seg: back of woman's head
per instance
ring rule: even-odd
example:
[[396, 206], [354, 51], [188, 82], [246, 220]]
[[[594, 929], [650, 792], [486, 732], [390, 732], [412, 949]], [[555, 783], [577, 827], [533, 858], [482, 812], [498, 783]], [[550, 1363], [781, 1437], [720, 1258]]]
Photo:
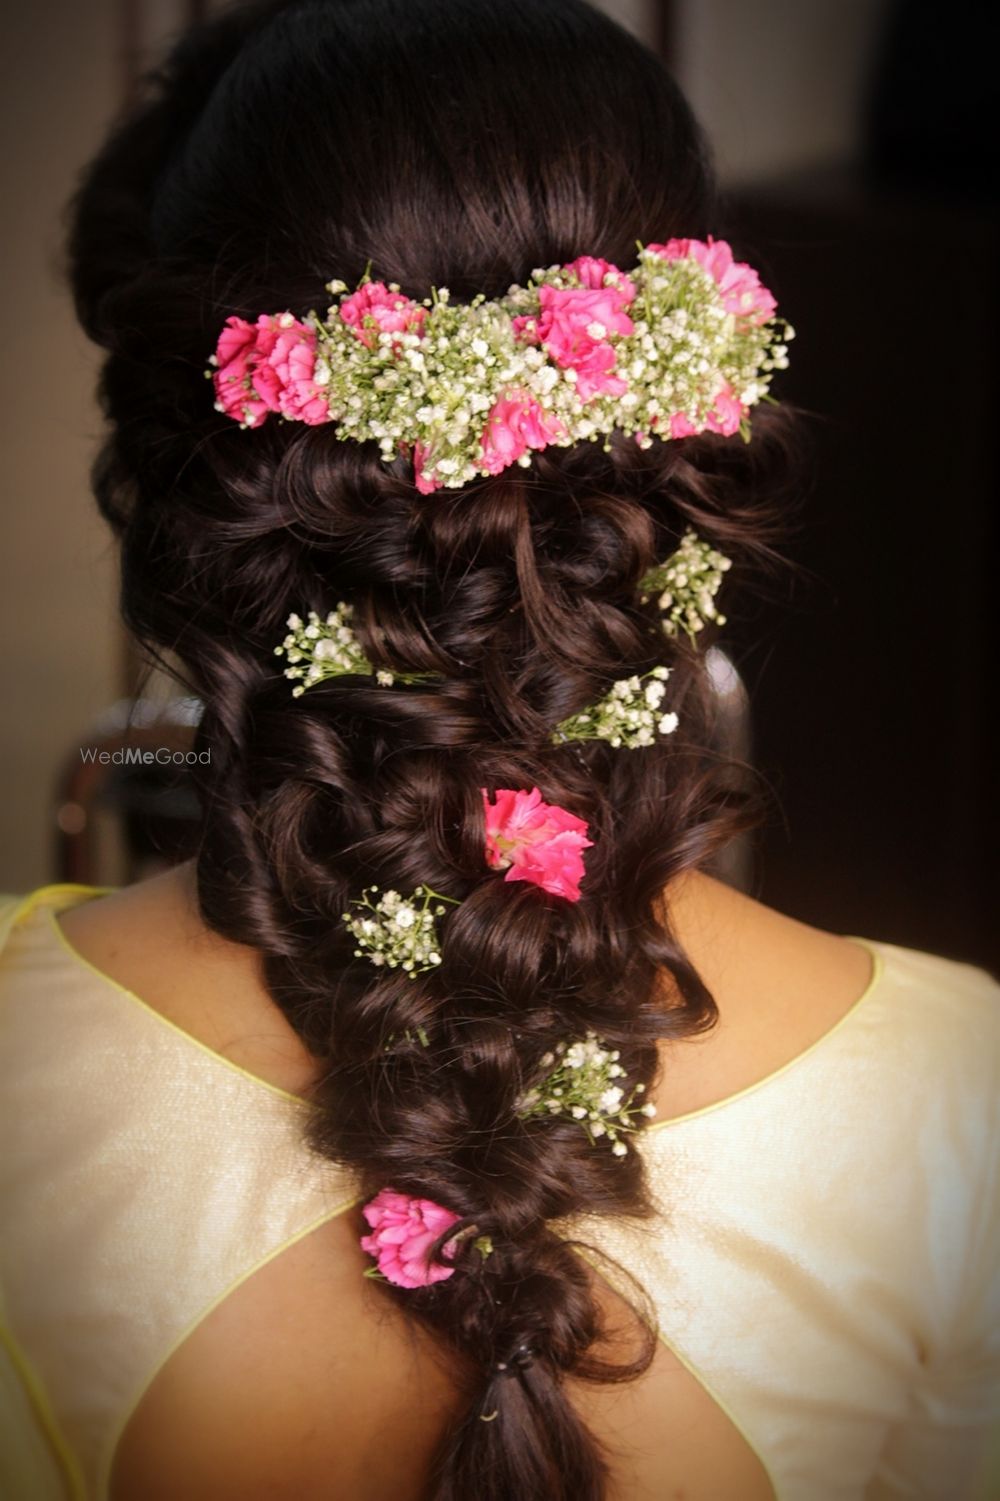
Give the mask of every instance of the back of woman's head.
[[[639, 582], [693, 528], [743, 563], [767, 556], [774, 518], [766, 486], [781, 442], [770, 412], [755, 414], [751, 441], [708, 434], [641, 447], [625, 436], [536, 453], [530, 463], [458, 489], [419, 494], [408, 459], [384, 462], [376, 444], [340, 440], [333, 426], [273, 422], [245, 432], [214, 409], [204, 365], [226, 317], [322, 307], [331, 277], [355, 285], [366, 271], [418, 299], [445, 284], [456, 302], [500, 295], [539, 268], [589, 254], [628, 268], [640, 243], [712, 229], [711, 185], [698, 132], [676, 88], [650, 54], [582, 0], [267, 0], [238, 7], [184, 38], [88, 171], [73, 209], [72, 280], [82, 324], [108, 352], [101, 388], [111, 430], [94, 472], [99, 504], [123, 540], [123, 614], [153, 654], [173, 654], [205, 706], [198, 736], [212, 759], [200, 772], [204, 822], [197, 863], [202, 914], [217, 931], [262, 950], [270, 993], [320, 1061], [314, 1143], [354, 1170], [366, 1197], [386, 1187], [445, 1206], [469, 1231], [452, 1249], [451, 1277], [392, 1295], [457, 1355], [467, 1408], [443, 1444], [428, 1494], [440, 1500], [602, 1496], [604, 1462], [563, 1391], [566, 1375], [612, 1380], [639, 1374], [652, 1356], [642, 1328], [624, 1360], [604, 1346], [589, 1269], [553, 1227], [580, 1214], [648, 1214], [640, 1152], [620, 1156], [564, 1113], [526, 1114], [522, 1102], [561, 1046], [592, 1032], [618, 1054], [630, 1090], [655, 1078], [657, 1038], [705, 1030], [716, 1007], [672, 935], [660, 895], [672, 878], [708, 859], [746, 816], [732, 778], [711, 747], [711, 702], [703, 650], [667, 634]], [[591, 844], [578, 902], [509, 880], [484, 859], [483, 790], [531, 789], [585, 821]], [[412, 893], [421, 883], [451, 900], [438, 922], [440, 964], [415, 976], [372, 964], [342, 920], [368, 887]], [[554, 727], [603, 696], [614, 681], [666, 663], [677, 733], [639, 748], [553, 739]], [[327, 679], [294, 697], [275, 652], [291, 612], [326, 614], [344, 601], [370, 664], [397, 675], [389, 687], [357, 674]]]

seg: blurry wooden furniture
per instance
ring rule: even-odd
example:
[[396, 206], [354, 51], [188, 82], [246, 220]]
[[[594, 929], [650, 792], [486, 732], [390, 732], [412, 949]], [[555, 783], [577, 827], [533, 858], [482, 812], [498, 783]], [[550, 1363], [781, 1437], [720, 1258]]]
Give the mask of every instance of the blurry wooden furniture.
[[184, 758], [191, 753], [201, 706], [192, 697], [161, 701], [121, 698], [102, 713], [64, 763], [57, 785], [55, 812], [57, 880], [99, 885], [127, 884], [188, 856], [195, 845], [199, 823], [199, 808]]

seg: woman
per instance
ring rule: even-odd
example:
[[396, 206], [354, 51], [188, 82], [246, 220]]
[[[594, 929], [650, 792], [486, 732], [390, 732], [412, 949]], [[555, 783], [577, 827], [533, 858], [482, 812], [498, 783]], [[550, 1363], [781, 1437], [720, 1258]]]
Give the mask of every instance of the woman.
[[94, 475], [99, 504], [121, 540], [125, 621], [201, 698], [203, 832], [195, 861], [120, 892], [56, 886], [9, 902], [1, 972], [8, 1110], [4, 1292], [10, 1326], [13, 1494], [138, 1498], [363, 1498], [798, 1501], [967, 1494], [1000, 1382], [996, 1262], [1000, 1196], [989, 1114], [997, 1093], [997, 986], [982, 972], [936, 957], [810, 929], [726, 887], [705, 870], [753, 813], [741, 776], [714, 751], [706, 656], [717, 590], [769, 560], [778, 531], [784, 416], [760, 402], [784, 352], [773, 300], [754, 273], [715, 241], [711, 186], [697, 130], [669, 78], [633, 40], [578, 0], [270, 0], [241, 7], [188, 36], [87, 172], [73, 210], [71, 272], [81, 322], [108, 354], [101, 387], [111, 429]]

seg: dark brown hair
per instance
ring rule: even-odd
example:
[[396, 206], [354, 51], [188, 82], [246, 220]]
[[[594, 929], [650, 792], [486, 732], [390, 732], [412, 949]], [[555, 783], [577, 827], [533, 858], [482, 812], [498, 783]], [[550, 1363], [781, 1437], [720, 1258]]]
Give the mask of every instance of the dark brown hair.
[[[714, 752], [704, 651], [664, 637], [655, 605], [640, 603], [638, 580], [691, 526], [745, 566], [769, 557], [781, 422], [761, 409], [750, 442], [709, 436], [640, 448], [628, 439], [536, 454], [530, 467], [424, 498], [404, 461], [384, 467], [374, 446], [337, 441], [334, 429], [276, 422], [248, 432], [214, 412], [205, 364], [227, 315], [324, 306], [324, 283], [373, 273], [417, 297], [446, 284], [455, 298], [500, 294], [535, 268], [589, 253], [629, 268], [637, 243], [716, 229], [706, 153], [685, 102], [661, 66], [622, 30], [578, 0], [269, 0], [239, 7], [185, 36], [87, 171], [74, 206], [70, 251], [79, 319], [108, 354], [100, 388], [111, 428], [95, 469], [97, 500], [122, 541], [124, 619], [153, 655], [174, 654], [205, 707], [198, 735], [212, 762], [199, 770], [204, 823], [196, 865], [202, 916], [216, 931], [263, 952], [269, 991], [323, 1067], [313, 1137], [322, 1151], [353, 1169], [366, 1198], [385, 1185], [447, 1205], [495, 1246], [487, 1261], [465, 1241], [452, 1279], [393, 1297], [462, 1359], [468, 1405], [443, 1444], [427, 1493], [437, 1501], [594, 1501], [604, 1493], [605, 1462], [563, 1391], [567, 1373], [602, 1381], [636, 1376], [653, 1355], [645, 1327], [624, 1365], [607, 1354], [588, 1269], [551, 1223], [580, 1214], [647, 1215], [641, 1152], [619, 1159], [564, 1118], [520, 1120], [515, 1104], [553, 1045], [592, 1030], [620, 1052], [630, 1083], [654, 1081], [658, 1039], [706, 1030], [716, 1005], [672, 934], [659, 897], [673, 877], [706, 861], [750, 815], [730, 770]], [[485, 864], [481, 789], [531, 788], [586, 819], [593, 843], [578, 904], [504, 878]], [[441, 922], [443, 963], [414, 981], [355, 957], [341, 914], [370, 883], [409, 892], [420, 882], [460, 900]], [[436, 675], [435, 685], [335, 679], [294, 698], [274, 651], [290, 611], [327, 610], [351, 601], [360, 644], [375, 666]], [[604, 694], [615, 679], [667, 662], [679, 731], [643, 750], [551, 743], [554, 725]]]

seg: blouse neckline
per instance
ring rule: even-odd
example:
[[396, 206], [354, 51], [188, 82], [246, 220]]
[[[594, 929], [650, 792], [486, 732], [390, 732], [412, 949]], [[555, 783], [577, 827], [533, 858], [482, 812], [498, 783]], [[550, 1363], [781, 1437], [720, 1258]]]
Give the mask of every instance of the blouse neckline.
[[[288, 1091], [227, 1058], [182, 1027], [88, 960], [71, 942], [57, 921], [58, 914], [77, 902], [52, 903], [61, 895], [93, 897], [112, 893], [120, 888], [67, 883], [55, 883], [37, 889], [26, 898], [18, 916], [38, 905], [44, 905], [48, 931], [67, 959], [140, 1009], [163, 1027], [222, 1066], [300, 1110], [313, 1108], [307, 1097]], [[885, 960], [880, 946], [870, 940], [853, 935], [843, 935], [847, 940], [864, 949], [872, 958], [872, 970], [867, 984], [861, 994], [829, 1028], [798, 1053], [757, 1080], [717, 1100], [670, 1118], [656, 1121], [643, 1129], [642, 1136], [660, 1134], [698, 1119], [724, 1110], [773, 1083], [816, 1053], [853, 1021], [880, 986], [885, 972]]]
[[53, 906], [51, 898], [65, 892], [86, 893], [91, 896], [109, 894], [120, 888], [57, 884], [41, 888], [32, 895], [44, 908], [47, 927], [59, 947], [70, 961], [141, 1010], [166, 1029], [222, 1066], [299, 1109], [312, 1109], [312, 1103], [304, 1096], [291, 1092], [234, 1062], [210, 1047], [194, 1034], [180, 1026], [129, 988], [117, 981], [85, 957], [70, 940], [57, 921], [58, 914], [77, 902]]
[[841, 935], [848, 941], [865, 950], [872, 959], [872, 969], [867, 983], [862, 992], [830, 1027], [798, 1053], [757, 1080], [718, 1100], [675, 1116], [656, 1122], [645, 1128], [643, 1135], [659, 1133], [715, 1112], [736, 1102], [770, 1084], [802, 1063], [840, 1032], [869, 1000], [880, 985], [885, 971], [884, 957], [877, 945], [871, 941], [854, 935]]

